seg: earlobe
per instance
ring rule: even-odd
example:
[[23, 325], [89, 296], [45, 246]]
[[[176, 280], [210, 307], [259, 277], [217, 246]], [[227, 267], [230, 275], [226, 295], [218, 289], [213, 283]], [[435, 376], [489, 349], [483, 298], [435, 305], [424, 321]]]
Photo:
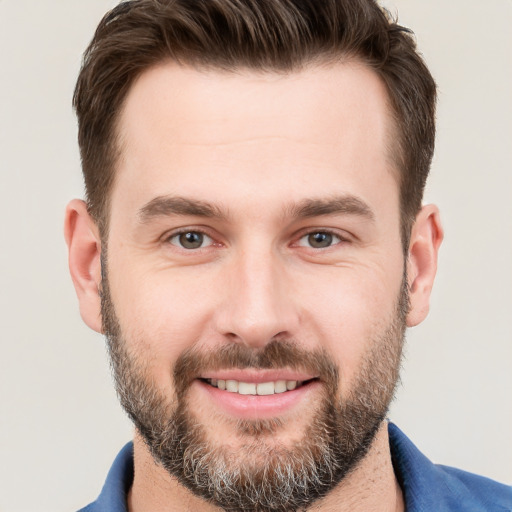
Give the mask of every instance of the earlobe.
[[407, 318], [407, 326], [411, 327], [420, 324], [426, 317], [429, 310], [430, 295], [437, 269], [438, 252], [444, 235], [440, 220], [439, 211], [435, 205], [426, 205], [419, 211], [412, 229], [409, 250], [409, 256], [407, 265], [409, 289], [410, 309]]
[[76, 199], [71, 201], [66, 208], [64, 232], [68, 250], [69, 269], [78, 298], [82, 318], [89, 327], [98, 332], [102, 332], [100, 288], [101, 284], [101, 241], [97, 227], [90, 215], [84, 202]]

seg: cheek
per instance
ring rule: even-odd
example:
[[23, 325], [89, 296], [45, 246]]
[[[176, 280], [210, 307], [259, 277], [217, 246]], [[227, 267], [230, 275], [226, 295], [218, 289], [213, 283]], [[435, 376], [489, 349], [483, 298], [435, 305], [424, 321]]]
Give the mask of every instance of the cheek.
[[[340, 370], [342, 389], [348, 388], [357, 376], [364, 358], [389, 328], [395, 317], [402, 279], [402, 272], [400, 268], [384, 270], [378, 267], [353, 269], [332, 269], [330, 276], [322, 281], [330, 284], [317, 292], [308, 294], [310, 298], [303, 300], [304, 310], [304, 327], [307, 331], [309, 325], [318, 341], [333, 357]], [[310, 290], [314, 287], [317, 280], [311, 280]]]
[[111, 284], [112, 297], [125, 341], [132, 352], [139, 360], [144, 362], [155, 381], [163, 387], [167, 387], [171, 382], [174, 365], [177, 359], [182, 353], [200, 340], [208, 321], [208, 299], [206, 293], [200, 293], [202, 287], [192, 285], [172, 272], [145, 273], [137, 274], [133, 269], [130, 276], [124, 273], [122, 279], [116, 279], [116, 285]]

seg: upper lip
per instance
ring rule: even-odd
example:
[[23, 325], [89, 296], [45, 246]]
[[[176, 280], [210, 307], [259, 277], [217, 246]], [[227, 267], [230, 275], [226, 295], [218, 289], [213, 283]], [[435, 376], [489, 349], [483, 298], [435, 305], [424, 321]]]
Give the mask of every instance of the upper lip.
[[289, 381], [306, 381], [318, 377], [315, 375], [294, 370], [284, 369], [261, 370], [255, 369], [225, 369], [227, 370], [207, 371], [201, 374], [199, 378], [204, 379], [235, 380], [240, 382], [253, 383], [258, 383], [273, 382], [282, 380]]

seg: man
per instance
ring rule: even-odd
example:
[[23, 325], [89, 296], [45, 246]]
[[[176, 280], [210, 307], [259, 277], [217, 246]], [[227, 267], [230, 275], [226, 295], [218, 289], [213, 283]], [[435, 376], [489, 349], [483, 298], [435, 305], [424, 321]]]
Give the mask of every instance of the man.
[[94, 330], [105, 333], [120, 401], [136, 426], [135, 439], [117, 457], [100, 497], [86, 511], [202, 510], [319, 511], [511, 510], [512, 489], [486, 479], [430, 463], [386, 417], [398, 377], [405, 329], [421, 322], [427, 314], [442, 233], [437, 207], [420, 205], [434, 147], [435, 85], [407, 30], [393, 23], [372, 1], [211, 0], [206, 2], [139, 0], [122, 3], [103, 19], [87, 52], [74, 96], [88, 201], [71, 201], [65, 217], [71, 271], [84, 321]]

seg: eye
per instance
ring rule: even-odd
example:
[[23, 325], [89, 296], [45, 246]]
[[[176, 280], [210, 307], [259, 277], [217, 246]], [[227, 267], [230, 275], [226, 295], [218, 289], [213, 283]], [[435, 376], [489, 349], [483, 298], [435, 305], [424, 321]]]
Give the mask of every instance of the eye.
[[309, 247], [317, 249], [327, 248], [331, 246], [341, 242], [342, 240], [340, 237], [332, 233], [325, 231], [319, 231], [310, 233], [301, 237], [299, 241], [299, 245], [305, 247]]
[[186, 232], [178, 233], [169, 238], [169, 242], [173, 245], [189, 250], [198, 249], [211, 245], [213, 241], [210, 237], [203, 233], [198, 231], [188, 231]]

